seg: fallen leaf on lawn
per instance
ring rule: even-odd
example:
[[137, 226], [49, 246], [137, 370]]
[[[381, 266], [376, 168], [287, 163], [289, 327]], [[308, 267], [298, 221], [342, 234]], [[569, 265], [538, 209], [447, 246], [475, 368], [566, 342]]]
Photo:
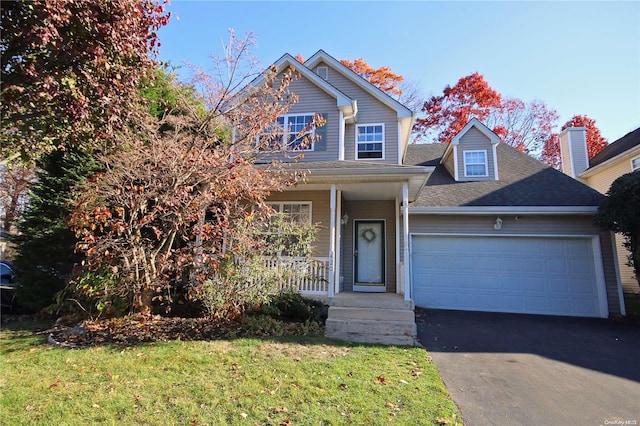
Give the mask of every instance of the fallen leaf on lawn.
[[101, 407], [97, 404], [93, 404], [92, 407], [93, 408], [99, 408]]
[[346, 390], [348, 387], [349, 386], [343, 383], [339, 385], [338, 388], [340, 390]]
[[412, 376], [416, 377], [416, 378], [418, 377], [423, 373], [416, 370], [411, 370], [410, 372]]
[[272, 409], [272, 413], [277, 414], [277, 413], [288, 412], [288, 409], [285, 407], [277, 407]]
[[58, 381], [54, 382], [54, 383], [50, 385], [50, 388], [54, 388], [58, 387], [59, 383], [59, 381]]
[[398, 405], [394, 404], [390, 402], [386, 402], [385, 406], [394, 410], [398, 411], [399, 409]]
[[140, 395], [136, 395], [134, 399], [136, 403], [139, 403], [141, 399], [141, 396]]
[[239, 414], [244, 418], [246, 419], [248, 416], [248, 414], [244, 413]]
[[438, 417], [434, 419], [439, 423], [442, 424], [449, 424], [452, 422], [449, 419], [445, 418]]
[[245, 396], [250, 397], [254, 397], [255, 395], [254, 393], [250, 392], [249, 392], [245, 394]]
[[377, 376], [376, 381], [377, 383], [382, 384], [386, 384], [385, 379], [383, 376]]
[[34, 410], [34, 406], [30, 405], [29, 405], [25, 407], [26, 411], [32, 411]]
[[405, 384], [410, 384], [408, 382], [404, 380], [400, 380], [400, 383]]
[[291, 420], [291, 419], [288, 418], [286, 419], [278, 425], [281, 426], [289, 426], [293, 424]]

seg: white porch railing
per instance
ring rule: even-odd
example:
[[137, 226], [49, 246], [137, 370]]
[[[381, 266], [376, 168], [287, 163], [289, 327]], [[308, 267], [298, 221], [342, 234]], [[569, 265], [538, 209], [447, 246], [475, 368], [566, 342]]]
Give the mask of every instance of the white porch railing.
[[281, 291], [286, 290], [297, 291], [301, 294], [306, 295], [327, 295], [329, 284], [329, 258], [327, 257], [309, 259], [305, 258], [299, 258], [283, 257], [275, 259], [266, 259], [266, 266], [269, 268], [287, 268], [289, 271], [280, 271], [280, 276], [284, 278], [279, 282], [278, 289]]

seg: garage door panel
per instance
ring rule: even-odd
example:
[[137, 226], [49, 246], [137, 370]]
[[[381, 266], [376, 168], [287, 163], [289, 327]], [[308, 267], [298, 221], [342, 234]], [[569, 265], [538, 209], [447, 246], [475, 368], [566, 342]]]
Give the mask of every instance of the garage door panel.
[[488, 237], [412, 236], [412, 279], [414, 300], [417, 306], [448, 309], [478, 310], [578, 316], [600, 316], [600, 304], [592, 242], [587, 238]]

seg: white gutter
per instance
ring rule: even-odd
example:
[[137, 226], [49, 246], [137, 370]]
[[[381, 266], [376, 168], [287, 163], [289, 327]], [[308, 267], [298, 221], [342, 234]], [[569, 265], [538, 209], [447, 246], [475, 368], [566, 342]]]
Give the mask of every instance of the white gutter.
[[475, 207], [409, 207], [409, 214], [449, 215], [493, 215], [501, 213], [506, 214], [523, 215], [527, 214], [548, 215], [564, 215], [568, 214], [583, 215], [592, 215], [598, 212], [598, 206], [488, 206], [484, 207], [480, 206]]

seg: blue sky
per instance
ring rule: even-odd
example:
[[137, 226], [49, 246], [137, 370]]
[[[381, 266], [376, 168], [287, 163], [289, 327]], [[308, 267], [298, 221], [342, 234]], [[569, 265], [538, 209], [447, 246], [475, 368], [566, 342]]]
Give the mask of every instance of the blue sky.
[[[179, 66], [188, 63], [203, 67], [210, 64], [210, 55], [221, 55], [223, 43], [228, 39], [228, 28], [234, 28], [239, 36], [249, 31], [254, 32], [259, 43], [253, 53], [265, 66], [287, 53], [309, 57], [320, 48], [338, 59], [362, 58], [374, 67], [388, 66], [409, 80], [418, 82], [425, 96], [439, 95], [446, 85], [454, 85], [458, 79], [476, 71], [480, 72], [492, 87], [503, 95], [529, 101], [539, 98], [560, 115], [559, 126], [575, 114], [585, 114], [596, 120], [603, 136], [611, 142], [640, 126], [640, 2], [532, 2], [338, 1], [316, 2], [183, 1], [173, 0], [169, 8], [173, 15], [168, 25], [160, 31], [160, 59]], [[180, 74], [185, 82], [189, 75], [184, 69]]]

